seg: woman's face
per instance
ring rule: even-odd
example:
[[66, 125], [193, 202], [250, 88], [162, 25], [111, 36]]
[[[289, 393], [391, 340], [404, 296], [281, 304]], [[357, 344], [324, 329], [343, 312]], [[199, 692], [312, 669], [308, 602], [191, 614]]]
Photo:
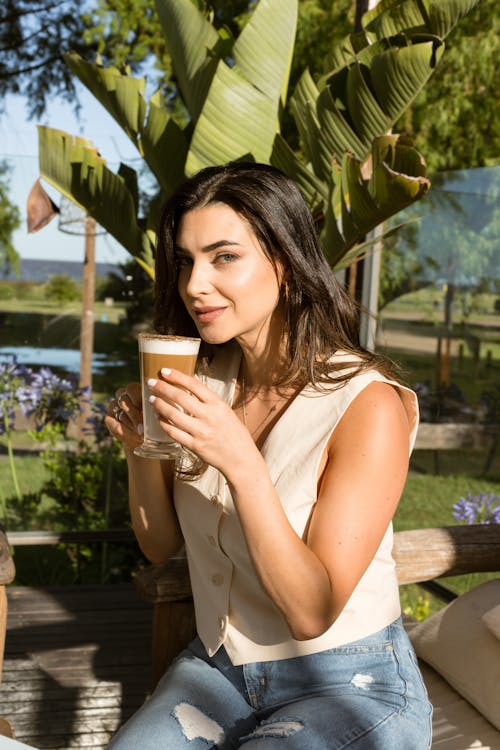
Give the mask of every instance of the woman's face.
[[279, 282], [274, 266], [267, 257], [247, 221], [226, 204], [218, 203], [190, 211], [183, 215], [178, 228], [175, 251], [178, 265], [178, 288], [180, 295], [202, 338], [209, 343], [219, 344], [235, 338], [243, 345], [252, 347], [263, 346], [268, 342], [271, 319], [279, 301]]

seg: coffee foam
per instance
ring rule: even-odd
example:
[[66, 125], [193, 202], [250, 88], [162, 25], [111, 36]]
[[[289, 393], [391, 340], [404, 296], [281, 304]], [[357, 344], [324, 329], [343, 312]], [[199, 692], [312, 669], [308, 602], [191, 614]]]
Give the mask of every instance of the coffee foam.
[[140, 351], [152, 354], [161, 354], [190, 356], [198, 354], [200, 340], [172, 339], [161, 339], [147, 338], [139, 340], [139, 347]]

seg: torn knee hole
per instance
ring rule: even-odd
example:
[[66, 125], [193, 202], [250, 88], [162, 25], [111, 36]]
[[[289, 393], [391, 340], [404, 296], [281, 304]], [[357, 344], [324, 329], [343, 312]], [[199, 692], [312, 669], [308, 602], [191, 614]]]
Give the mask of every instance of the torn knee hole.
[[201, 710], [195, 706], [185, 702], [177, 705], [173, 711], [173, 715], [179, 723], [184, 736], [188, 740], [199, 738], [217, 744], [221, 743], [224, 739], [225, 735], [223, 728], [214, 720], [208, 716]]

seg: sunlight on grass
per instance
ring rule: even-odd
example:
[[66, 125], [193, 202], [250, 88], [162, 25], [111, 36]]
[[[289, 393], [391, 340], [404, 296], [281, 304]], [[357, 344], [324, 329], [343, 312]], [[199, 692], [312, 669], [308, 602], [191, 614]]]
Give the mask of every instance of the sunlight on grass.
[[456, 524], [452, 516], [452, 505], [469, 492], [475, 495], [484, 492], [492, 492], [500, 495], [500, 482], [484, 480], [463, 475], [440, 476], [432, 475], [421, 475], [411, 472], [408, 477], [398, 509], [394, 519], [394, 526], [396, 530], [405, 530], [415, 528], [452, 525]]

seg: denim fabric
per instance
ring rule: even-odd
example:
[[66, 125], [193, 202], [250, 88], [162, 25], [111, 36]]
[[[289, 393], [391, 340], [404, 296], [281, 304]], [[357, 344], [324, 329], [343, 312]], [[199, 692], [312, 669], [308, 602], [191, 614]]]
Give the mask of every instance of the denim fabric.
[[208, 750], [216, 748], [220, 750], [337, 750], [428, 750], [431, 743], [431, 708], [410, 642], [399, 620], [371, 636], [349, 644], [308, 656], [233, 666], [223, 648], [210, 658], [199, 640], [195, 639], [178, 657], [159, 683], [153, 695], [117, 734], [110, 747], [114, 750]]

